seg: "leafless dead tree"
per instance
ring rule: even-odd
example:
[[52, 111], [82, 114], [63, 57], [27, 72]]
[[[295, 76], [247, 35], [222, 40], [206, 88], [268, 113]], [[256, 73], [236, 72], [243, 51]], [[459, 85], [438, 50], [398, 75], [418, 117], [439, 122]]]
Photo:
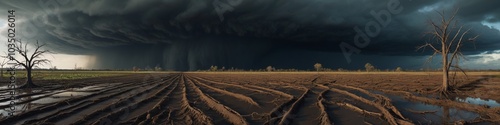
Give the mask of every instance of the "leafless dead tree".
[[50, 63], [50, 60], [42, 58], [44, 54], [48, 53], [52, 53], [48, 50], [41, 50], [41, 48], [45, 46], [45, 44], [41, 44], [37, 41], [35, 45], [34, 51], [31, 53], [29, 53], [28, 47], [26, 43], [25, 44], [20, 40], [16, 40], [16, 43], [14, 48], [16, 53], [20, 55], [21, 59], [11, 56], [7, 57], [10, 59], [16, 62], [18, 64], [15, 66], [21, 66], [25, 68], [26, 70], [26, 80], [27, 78], [26, 84], [23, 85], [19, 88], [30, 88], [39, 87], [33, 83], [32, 78], [32, 69], [37, 66], [45, 64]]
[[[457, 9], [447, 18], [445, 11], [437, 12], [441, 18], [440, 22], [436, 22], [430, 19], [430, 24], [433, 29], [429, 32], [425, 33], [432, 35], [431, 39], [436, 41], [432, 43], [427, 42], [427, 43], [421, 46], [417, 47], [417, 50], [423, 49], [429, 46], [434, 51], [433, 55], [430, 57], [428, 61], [431, 61], [433, 57], [438, 54], [441, 54], [442, 58], [442, 72], [443, 78], [442, 85], [439, 89], [435, 90], [438, 91], [445, 95], [451, 90], [450, 83], [449, 74], [450, 68], [454, 68], [455, 70], [459, 70], [466, 75], [465, 71], [460, 67], [458, 61], [465, 56], [461, 52], [461, 48], [463, 47], [464, 41], [474, 42], [478, 36], [473, 37], [468, 39], [464, 39], [464, 36], [470, 32], [471, 28], [464, 30], [464, 25], [457, 26], [459, 22], [456, 20], [456, 16], [459, 10]], [[442, 48], [435, 48], [440, 46]]]
[[323, 69], [322, 68], [322, 64], [318, 63], [314, 64], [314, 67], [319, 74], [319, 70]]

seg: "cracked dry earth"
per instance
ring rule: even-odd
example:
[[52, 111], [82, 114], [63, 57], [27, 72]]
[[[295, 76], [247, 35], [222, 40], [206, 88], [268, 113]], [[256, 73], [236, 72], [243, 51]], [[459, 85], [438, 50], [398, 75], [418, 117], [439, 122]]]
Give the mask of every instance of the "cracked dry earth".
[[[292, 124], [310, 125], [353, 124], [500, 124], [500, 105], [494, 101], [499, 96], [484, 94], [500, 90], [491, 88], [500, 87], [499, 79], [482, 76], [474, 76], [456, 85], [460, 87], [460, 93], [454, 94], [452, 98], [444, 98], [433, 95], [430, 89], [439, 85], [439, 75], [363, 74], [303, 73], [152, 73], [150, 74], [137, 74], [93, 79], [63, 87], [56, 84], [46, 84], [43, 88], [19, 91], [15, 115], [11, 117], [2, 117], [0, 121], [1, 125], [14, 124], [59, 124], [63, 125], [80, 124], [138, 124], [142, 125], [163, 124], [181, 125], [186, 124], [211, 124], [216, 125], [233, 124], [237, 125], [252, 124], [258, 125], [263, 124], [273, 125]], [[6, 116], [9, 107], [9, 99], [3, 98], [0, 101], [0, 113]], [[473, 103], [475, 98], [490, 99], [484, 103]], [[1, 94], [11, 91], [5, 88], [0, 89]]]

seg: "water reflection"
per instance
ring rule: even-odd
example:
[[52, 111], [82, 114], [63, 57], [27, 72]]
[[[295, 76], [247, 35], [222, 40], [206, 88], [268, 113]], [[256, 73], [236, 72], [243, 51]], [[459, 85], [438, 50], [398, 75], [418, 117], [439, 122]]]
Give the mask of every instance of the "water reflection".
[[479, 98], [466, 97], [465, 99], [463, 98], [458, 98], [458, 96], [455, 100], [457, 101], [464, 102], [472, 104], [481, 105], [486, 105], [490, 107], [500, 107], [500, 104], [494, 100], [486, 100]]
[[[16, 104], [14, 107], [14, 115], [24, 112], [28, 111], [37, 107], [38, 107], [38, 105], [31, 102], [35, 96], [27, 96], [25, 97], [16, 99], [14, 102], [16, 102]], [[32, 94], [37, 91], [40, 91], [29, 88], [26, 89], [19, 89], [17, 92], [17, 94]], [[0, 109], [0, 114], [4, 116], [8, 116], [9, 112], [11, 112], [12, 111], [8, 108], [12, 108], [10, 106], [3, 109]], [[9, 101], [1, 102], [0, 101], [0, 106], [6, 106], [10, 105], [11, 100], [7, 100]], [[19, 104], [23, 102], [27, 102], [28, 103], [21, 104]]]
[[403, 115], [418, 124], [448, 124], [456, 122], [461, 120], [470, 121], [475, 119], [481, 115], [476, 113], [449, 107], [445, 106], [440, 106], [422, 103], [420, 102], [413, 102], [402, 97], [393, 95], [385, 94], [379, 91], [372, 91], [372, 92], [383, 95], [388, 97], [392, 100], [392, 104], [397, 108], [398, 108]]
[[[44, 105], [55, 103], [77, 97], [88, 96], [96, 92], [104, 89], [104, 86], [87, 86], [82, 88], [73, 88], [62, 90], [49, 91], [40, 89], [33, 89], [29, 88], [16, 90], [16, 95], [20, 96], [24, 95], [24, 97], [13, 100], [16, 102], [14, 115], [31, 110]], [[0, 115], [7, 116], [10, 111], [10, 104], [11, 100], [6, 99], [0, 102], [0, 106], [4, 109], [0, 109]], [[6, 91], [0, 91], [6, 95], [11, 91], [4, 90]], [[2, 98], [9, 98], [5, 96]]]
[[69, 91], [71, 92], [64, 92], [53, 95], [53, 97], [71, 97], [86, 96], [94, 93], [90, 92], [75, 92]]

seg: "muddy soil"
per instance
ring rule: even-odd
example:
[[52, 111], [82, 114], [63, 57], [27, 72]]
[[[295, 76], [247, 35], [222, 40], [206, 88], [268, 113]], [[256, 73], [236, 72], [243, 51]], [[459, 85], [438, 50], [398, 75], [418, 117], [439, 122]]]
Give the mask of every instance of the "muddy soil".
[[[138, 74], [79, 80], [51, 81], [38, 81], [42, 88], [15, 90], [17, 94], [16, 105], [10, 105], [10, 100], [6, 98], [0, 98], [0, 112], [3, 116], [0, 120], [0, 124], [59, 124], [63, 125], [76, 124], [194, 124], [256, 124], [281, 124], [387, 124], [500, 124], [500, 84], [500, 79], [494, 76], [482, 75], [469, 75], [468, 79], [460, 77], [453, 85], [456, 90], [445, 97], [436, 94], [433, 90], [440, 86], [441, 75], [399, 74], [313, 73], [158, 73], [154, 74]], [[12, 91], [4, 87], [0, 87], [0, 93], [5, 96]], [[12, 106], [16, 108], [13, 116], [7, 117]]]

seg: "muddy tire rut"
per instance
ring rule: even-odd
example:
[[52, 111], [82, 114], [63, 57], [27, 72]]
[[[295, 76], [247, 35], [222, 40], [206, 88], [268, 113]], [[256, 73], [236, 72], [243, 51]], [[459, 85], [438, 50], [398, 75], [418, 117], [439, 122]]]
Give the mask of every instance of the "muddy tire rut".
[[[268, 125], [309, 124], [329, 125], [334, 124], [408, 124], [419, 123], [419, 121], [413, 121], [406, 116], [393, 104], [393, 100], [389, 97], [364, 88], [332, 82], [324, 81], [324, 76], [298, 76], [291, 79], [281, 80], [290, 77], [285, 75], [275, 76], [254, 74], [250, 75], [228, 75], [197, 73], [152, 73], [148, 74], [140, 74], [123, 77], [114, 77], [108, 82], [105, 78], [101, 81], [93, 80], [79, 86], [93, 89], [65, 89], [54, 87], [45, 91], [23, 96], [24, 97], [39, 96], [30, 100], [23, 100], [20, 106], [30, 104], [39, 99], [49, 98], [62, 93], [75, 93], [83, 92], [88, 94], [68, 97], [64, 96], [65, 100], [40, 105], [33, 109], [28, 109], [13, 116], [0, 119], [0, 124], [91, 124], [95, 125], [102, 124], [132, 124], [145, 125], [168, 124], [239, 125], [259, 125], [264, 124]], [[483, 112], [483, 116], [493, 119], [500, 116], [495, 110], [484, 112], [487, 108], [477, 106], [469, 111]], [[405, 91], [406, 97], [415, 100], [439, 103], [444, 102], [417, 96]], [[461, 105], [457, 107], [465, 110], [467, 105]], [[312, 77], [314, 82], [310, 82]]]

